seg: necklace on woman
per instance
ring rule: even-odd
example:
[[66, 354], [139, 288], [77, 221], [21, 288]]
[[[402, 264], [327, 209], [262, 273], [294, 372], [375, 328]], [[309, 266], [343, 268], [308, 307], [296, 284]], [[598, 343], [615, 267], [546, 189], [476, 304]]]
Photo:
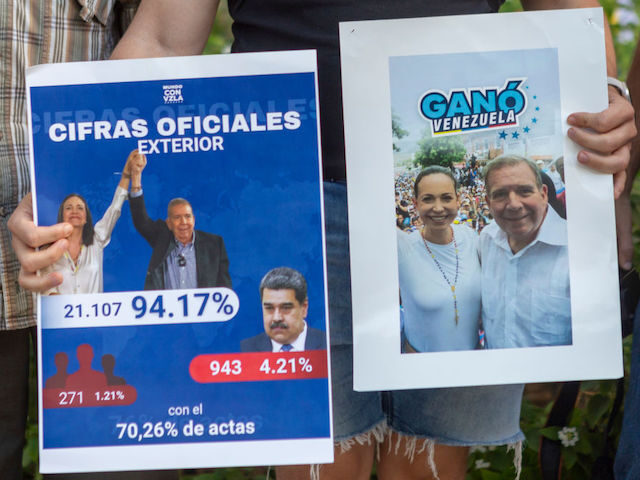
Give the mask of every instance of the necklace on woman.
[[433, 252], [430, 248], [424, 236], [425, 235], [421, 235], [425, 246], [427, 250], [441, 274], [449, 286], [451, 290], [453, 298], [454, 306], [455, 322], [457, 326], [459, 319], [459, 314], [458, 310], [456, 292], [456, 285], [458, 280], [459, 266], [459, 260], [458, 249], [454, 234], [453, 229], [451, 229], [456, 261], [455, 276], [453, 283], [451, 282], [445, 273], [440, 263], [435, 256]]
[[79, 269], [79, 265], [78, 262], [84, 248], [84, 244], [82, 244], [75, 260], [74, 259], [68, 250], [64, 252], [64, 256], [70, 264], [73, 274], [77, 273]]

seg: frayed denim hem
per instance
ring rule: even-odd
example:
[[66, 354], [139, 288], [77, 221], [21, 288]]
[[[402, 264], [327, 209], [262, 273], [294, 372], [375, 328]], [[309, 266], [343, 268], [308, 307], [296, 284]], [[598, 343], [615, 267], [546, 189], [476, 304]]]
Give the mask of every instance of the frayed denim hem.
[[[387, 453], [402, 454], [412, 463], [417, 455], [427, 452], [426, 466], [431, 472], [436, 480], [440, 480], [435, 461], [435, 449], [436, 441], [430, 438], [424, 438], [405, 434], [391, 429], [384, 421], [377, 424], [368, 431], [342, 441], [336, 442], [335, 446], [340, 448], [340, 454], [348, 451], [355, 445], [376, 445], [376, 459], [380, 461], [380, 448], [388, 439]], [[507, 444], [507, 451], [514, 450], [514, 457], [513, 462], [516, 473], [515, 480], [520, 480], [522, 464], [523, 440]], [[310, 466], [310, 480], [320, 480], [320, 470], [322, 465], [316, 464]], [[396, 433], [398, 438], [395, 442], [391, 441], [391, 433]]]
[[507, 445], [507, 451], [514, 450], [514, 459], [513, 461], [516, 472], [516, 479], [514, 480], [519, 480], [520, 478], [522, 463], [523, 441], [521, 441], [514, 443]]
[[[340, 452], [343, 453], [351, 449], [351, 447], [357, 444], [362, 445], [371, 445], [374, 441], [378, 451], [380, 443], [381, 445], [384, 441], [384, 437], [388, 434], [389, 430], [385, 420], [383, 420], [367, 431], [342, 441], [336, 442], [336, 446], [340, 446]], [[379, 458], [379, 454], [377, 454], [377, 458]]]

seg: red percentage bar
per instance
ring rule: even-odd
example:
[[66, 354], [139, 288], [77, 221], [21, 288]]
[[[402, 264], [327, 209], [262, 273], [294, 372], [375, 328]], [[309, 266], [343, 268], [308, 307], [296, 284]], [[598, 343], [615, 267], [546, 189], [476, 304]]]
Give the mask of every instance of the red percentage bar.
[[300, 379], [327, 378], [327, 350], [309, 350], [311, 351], [273, 353], [269, 352], [218, 354], [207, 354], [196, 356], [191, 362], [189, 369], [191, 377], [198, 383], [219, 383]]
[[129, 405], [135, 402], [137, 398], [137, 390], [132, 385], [121, 385], [97, 389], [67, 388], [43, 388], [43, 408], [70, 408], [123, 405]]

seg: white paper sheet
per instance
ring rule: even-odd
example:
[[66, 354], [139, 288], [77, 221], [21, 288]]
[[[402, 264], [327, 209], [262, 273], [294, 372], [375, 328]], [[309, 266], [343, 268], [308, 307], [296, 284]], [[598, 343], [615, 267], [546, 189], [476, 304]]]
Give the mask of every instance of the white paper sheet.
[[[622, 376], [622, 362], [612, 178], [577, 164], [578, 147], [566, 136], [568, 115], [575, 111], [599, 112], [607, 107], [603, 16], [600, 8], [553, 11], [341, 23], [340, 30], [349, 203], [354, 335], [354, 389], [374, 390], [611, 378]], [[570, 280], [571, 338], [567, 345], [423, 352], [418, 354], [401, 354], [397, 234], [394, 192], [396, 179], [403, 171], [410, 178], [420, 169], [410, 164], [422, 137], [433, 137], [431, 123], [419, 113], [419, 101], [426, 92], [497, 88], [499, 93], [509, 79], [521, 79], [527, 102], [515, 125], [454, 134], [465, 142], [468, 156], [476, 153], [480, 164], [495, 153], [514, 153], [539, 160], [547, 170], [559, 156], [564, 156]], [[409, 135], [393, 138], [392, 114]], [[479, 139], [475, 146], [471, 138]]]

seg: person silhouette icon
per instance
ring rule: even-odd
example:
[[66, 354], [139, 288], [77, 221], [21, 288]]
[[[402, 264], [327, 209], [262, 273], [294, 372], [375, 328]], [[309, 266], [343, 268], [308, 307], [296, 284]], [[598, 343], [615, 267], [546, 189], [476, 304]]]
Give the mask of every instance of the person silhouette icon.
[[66, 384], [66, 381], [69, 375], [67, 371], [68, 363], [68, 357], [66, 353], [62, 352], [57, 352], [54, 357], [54, 362], [56, 366], [56, 374], [48, 378], [45, 383], [45, 388], [64, 388]]
[[106, 354], [102, 356], [101, 361], [103, 369], [108, 385], [126, 385], [126, 380], [122, 377], [116, 376], [114, 375], [115, 363], [115, 357], [111, 354]]
[[77, 371], [68, 376], [66, 384], [67, 387], [81, 388], [101, 388], [107, 386], [107, 379], [104, 373], [93, 369], [91, 365], [94, 356], [93, 347], [88, 344], [82, 344], [77, 347], [76, 352], [79, 367]]

